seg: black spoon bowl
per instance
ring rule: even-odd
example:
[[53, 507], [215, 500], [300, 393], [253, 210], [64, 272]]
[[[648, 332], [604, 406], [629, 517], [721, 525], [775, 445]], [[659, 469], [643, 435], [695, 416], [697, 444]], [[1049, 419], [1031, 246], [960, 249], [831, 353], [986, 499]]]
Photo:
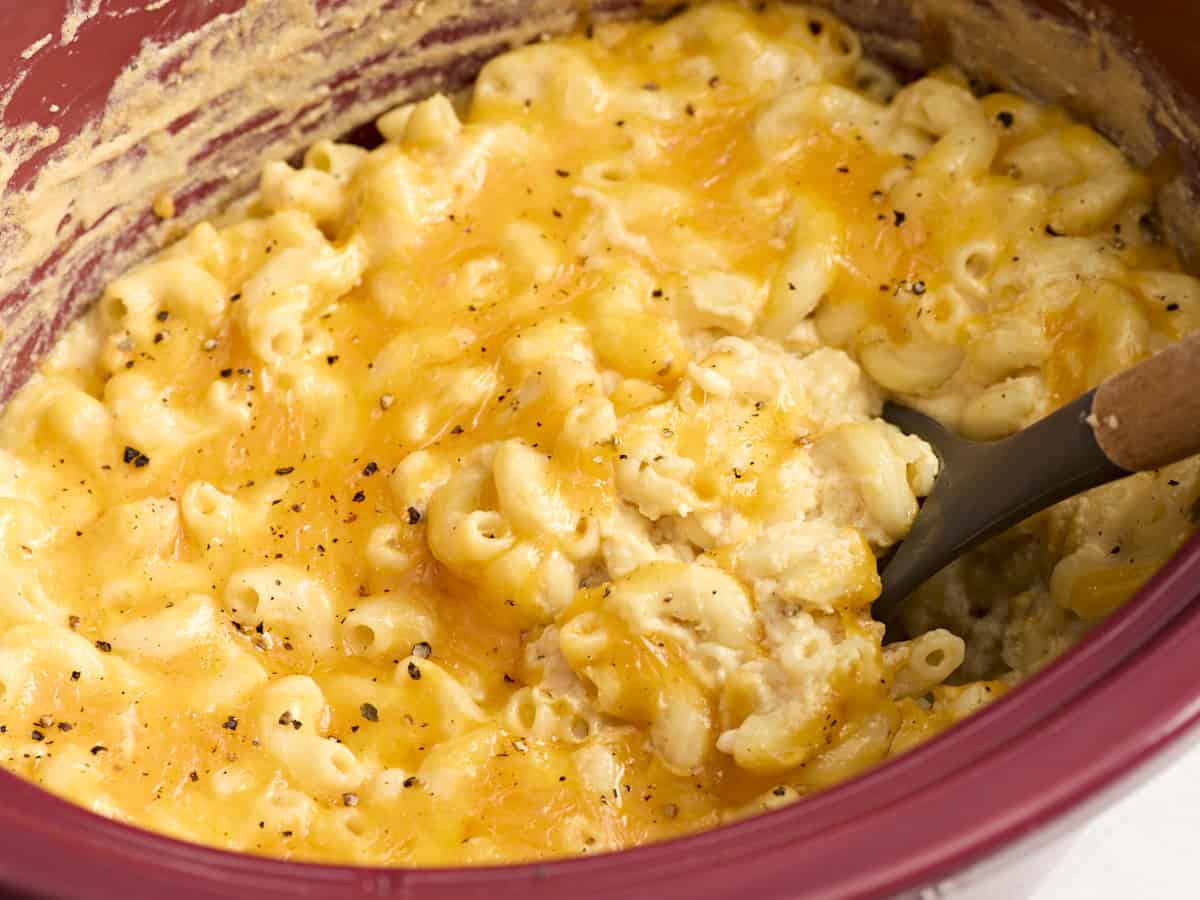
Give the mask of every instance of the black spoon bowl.
[[908, 407], [887, 403], [882, 416], [905, 432], [919, 436], [932, 446], [940, 462], [940, 473], [929, 496], [924, 501], [911, 530], [888, 559], [882, 573], [883, 591], [872, 607], [875, 618], [886, 623], [893, 622], [904, 599], [947, 564], [989, 538], [1064, 499], [1130, 474], [1109, 460], [1100, 447], [1089, 423], [1094, 392], [1089, 392], [1039, 422], [1007, 438], [990, 442], [975, 442], [958, 437], [935, 420]]

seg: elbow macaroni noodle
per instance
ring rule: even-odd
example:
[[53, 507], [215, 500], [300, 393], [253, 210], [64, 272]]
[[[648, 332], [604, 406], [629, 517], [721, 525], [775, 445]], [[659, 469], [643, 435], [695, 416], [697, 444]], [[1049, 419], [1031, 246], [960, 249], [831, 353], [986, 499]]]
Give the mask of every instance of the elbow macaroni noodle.
[[466, 105], [438, 96], [384, 115], [378, 150], [320, 142], [297, 168], [271, 161], [248, 211], [224, 228], [205, 224], [111, 286], [5, 411], [0, 437], [0, 764], [100, 813], [193, 840], [277, 856], [387, 865], [526, 860], [620, 848], [706, 827], [791, 801], [901, 753], [974, 711], [1052, 658], [1133, 593], [1193, 529], [1200, 483], [1195, 459], [1063, 502], [958, 562], [922, 588], [906, 614], [911, 640], [887, 643], [870, 607], [880, 588], [875, 558], [904, 537], [938, 472], [932, 449], [877, 418], [887, 395], [929, 412], [971, 438], [1003, 437], [1200, 324], [1200, 291], [1156, 231], [1153, 179], [1065, 113], [1010, 94], [974, 95], [960, 72], [942, 69], [905, 86], [863, 56], [857, 36], [825, 12], [796, 6], [711, 3], [658, 23], [615, 23], [512, 51], [486, 64]]

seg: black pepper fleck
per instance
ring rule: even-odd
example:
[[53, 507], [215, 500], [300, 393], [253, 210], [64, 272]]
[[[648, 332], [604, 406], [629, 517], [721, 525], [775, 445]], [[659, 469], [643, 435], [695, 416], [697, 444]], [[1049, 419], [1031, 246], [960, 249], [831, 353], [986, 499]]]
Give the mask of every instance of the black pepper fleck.
[[415, 662], [410, 661], [407, 668], [410, 678], [414, 680], [421, 680], [421, 671]]
[[360, 715], [366, 720], [370, 722], [379, 722], [379, 716], [378, 710], [373, 704], [364, 702], [360, 706]]

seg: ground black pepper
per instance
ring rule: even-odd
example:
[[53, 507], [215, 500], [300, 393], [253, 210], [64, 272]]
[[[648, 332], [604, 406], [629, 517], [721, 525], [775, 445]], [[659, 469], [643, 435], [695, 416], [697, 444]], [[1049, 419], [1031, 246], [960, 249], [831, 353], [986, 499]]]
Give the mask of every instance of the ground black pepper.
[[366, 720], [370, 722], [379, 722], [379, 717], [378, 709], [372, 703], [365, 702], [360, 705], [360, 715]]
[[420, 680], [422, 676], [421, 671], [415, 662], [409, 661], [407, 669], [411, 679], [416, 680]]
[[137, 468], [143, 467], [149, 463], [149, 458], [139, 450], [131, 446], [125, 446], [123, 453], [123, 462], [127, 464], [133, 463]]

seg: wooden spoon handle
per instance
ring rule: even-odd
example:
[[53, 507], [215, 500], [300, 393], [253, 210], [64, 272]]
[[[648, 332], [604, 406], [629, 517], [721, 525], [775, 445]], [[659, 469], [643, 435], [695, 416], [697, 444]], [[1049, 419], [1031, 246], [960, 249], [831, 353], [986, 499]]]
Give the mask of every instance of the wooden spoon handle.
[[1160, 467], [1200, 452], [1200, 335], [1199, 331], [1131, 368], [1108, 379], [1096, 389], [1092, 406], [1092, 424], [1098, 444], [1111, 461], [1127, 471], [1144, 471]]

